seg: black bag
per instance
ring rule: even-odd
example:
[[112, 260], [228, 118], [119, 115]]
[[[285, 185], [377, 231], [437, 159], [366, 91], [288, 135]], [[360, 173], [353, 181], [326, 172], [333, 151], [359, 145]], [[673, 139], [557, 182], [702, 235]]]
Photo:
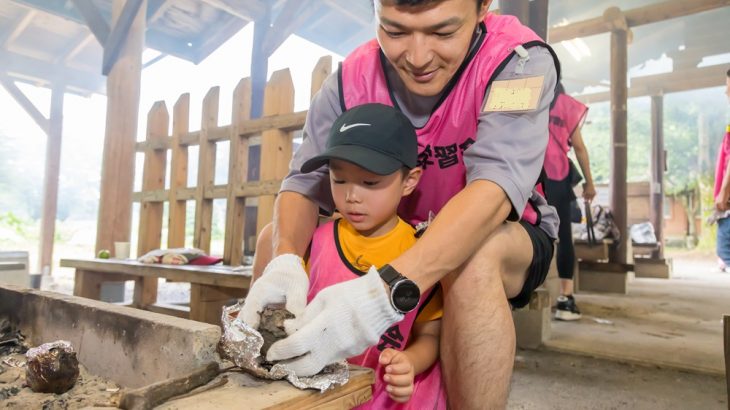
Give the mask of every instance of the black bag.
[[570, 158], [568, 159], [569, 165], [568, 179], [572, 188], [576, 186], [583, 181], [583, 176], [582, 176], [574, 162]]
[[570, 218], [572, 223], [580, 223], [582, 220], [582, 212], [578, 203], [577, 199], [573, 199], [570, 203]]

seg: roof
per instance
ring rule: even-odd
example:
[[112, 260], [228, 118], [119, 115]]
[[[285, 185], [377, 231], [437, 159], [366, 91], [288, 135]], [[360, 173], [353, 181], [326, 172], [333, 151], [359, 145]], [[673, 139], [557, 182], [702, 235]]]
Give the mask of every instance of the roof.
[[[282, 31], [281, 37], [291, 32], [344, 56], [373, 35], [373, 13], [371, 0], [147, 0], [146, 46], [167, 55], [173, 55], [195, 63], [200, 62], [247, 24], [269, 13], [273, 27]], [[78, 4], [93, 4], [108, 26], [113, 0], [7, 0], [0, 3], [0, 75], [6, 74], [13, 79], [48, 86], [54, 81], [63, 80], [69, 91], [84, 93], [104, 93], [105, 78], [101, 73], [103, 50], [78, 8]], [[730, 53], [730, 6], [730, 0], [693, 0], [693, 4], [706, 3], [720, 8], [669, 20], [633, 27], [633, 41], [629, 47], [630, 76], [666, 71], [667, 58], [654, 63], [663, 56], [673, 58], [674, 71], [696, 68], [706, 56]], [[604, 33], [553, 45], [562, 62], [566, 89], [570, 92], [592, 92], [608, 85], [610, 65], [609, 35]], [[615, 5], [625, 11], [658, 4], [688, 2], [647, 0], [600, 0], [588, 2], [577, 0], [550, 0], [549, 27], [555, 27], [600, 17], [607, 8]], [[568, 48], [583, 48], [582, 41], [591, 54], [578, 59], [572, 56]], [[275, 48], [284, 38], [280, 38], [270, 47]], [[278, 25], [281, 19], [289, 24]]]

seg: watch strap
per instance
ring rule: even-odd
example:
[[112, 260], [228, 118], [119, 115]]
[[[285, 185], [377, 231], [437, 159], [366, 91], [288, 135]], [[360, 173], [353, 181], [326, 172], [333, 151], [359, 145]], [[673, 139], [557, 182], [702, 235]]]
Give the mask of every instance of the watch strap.
[[378, 270], [378, 272], [382, 279], [392, 288], [399, 279], [403, 279], [405, 277], [400, 274], [397, 270], [390, 265], [386, 264]]

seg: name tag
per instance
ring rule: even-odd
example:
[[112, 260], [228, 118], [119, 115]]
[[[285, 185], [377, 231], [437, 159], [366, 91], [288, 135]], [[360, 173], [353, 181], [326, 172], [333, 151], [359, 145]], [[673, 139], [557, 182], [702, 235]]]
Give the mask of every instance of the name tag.
[[491, 86], [483, 112], [508, 112], [531, 111], [536, 109], [540, 100], [544, 80], [544, 76], [535, 76], [518, 79], [494, 81]]

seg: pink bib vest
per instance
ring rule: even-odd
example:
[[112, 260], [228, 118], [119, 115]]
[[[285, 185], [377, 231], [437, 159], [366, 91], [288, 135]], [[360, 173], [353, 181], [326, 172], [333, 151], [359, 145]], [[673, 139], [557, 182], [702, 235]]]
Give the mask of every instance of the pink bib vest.
[[[403, 199], [399, 208], [399, 215], [413, 225], [428, 220], [430, 210], [436, 215], [447, 201], [466, 186], [466, 169], [463, 159], [464, 152], [476, 139], [478, 121], [487, 87], [499, 73], [503, 64], [513, 56], [515, 47], [521, 46], [546, 45], [537, 35], [512, 16], [500, 16], [488, 14], [484, 21], [487, 30], [477, 50], [467, 57], [468, 61], [455, 84], [450, 84], [441, 102], [432, 113], [424, 126], [417, 130], [419, 150], [419, 165], [424, 169], [421, 181], [415, 192]], [[343, 110], [366, 103], [379, 103], [394, 106], [381, 61], [381, 50], [375, 39], [358, 48], [345, 59], [340, 70], [341, 101]], [[528, 202], [522, 217], [526, 221], [536, 225], [539, 221], [535, 208]]]
[[719, 148], [717, 156], [715, 177], [714, 194], [713, 198], [717, 198], [720, 191], [727, 167], [728, 161], [730, 158], [730, 125], [727, 125], [726, 132], [722, 143]]
[[552, 180], [561, 181], [567, 177], [569, 170], [569, 161], [567, 154], [572, 145], [571, 137], [574, 131], [581, 125], [585, 118], [588, 109], [584, 104], [570, 96], [563, 93], [558, 96], [549, 114], [549, 132], [550, 136], [547, 147], [544, 166], [547, 177]]
[[[422, 306], [427, 303], [434, 289], [424, 292], [417, 308], [406, 315], [403, 320], [393, 325], [382, 335], [378, 344], [370, 347], [359, 355], [348, 359], [350, 363], [375, 370], [376, 380], [373, 389], [373, 398], [357, 409], [446, 409], [446, 394], [442, 386], [440, 365], [437, 361], [431, 368], [415, 377], [413, 395], [407, 403], [401, 404], [390, 399], [385, 389], [386, 385], [383, 381], [384, 370], [378, 362], [381, 351], [387, 348], [404, 350], [407, 345], [415, 319]], [[308, 296], [308, 303], [323, 289], [334, 284], [357, 278], [361, 273], [355, 273], [341, 258], [337, 248], [336, 222], [329, 222], [317, 228], [313, 236], [309, 261], [310, 285]]]

